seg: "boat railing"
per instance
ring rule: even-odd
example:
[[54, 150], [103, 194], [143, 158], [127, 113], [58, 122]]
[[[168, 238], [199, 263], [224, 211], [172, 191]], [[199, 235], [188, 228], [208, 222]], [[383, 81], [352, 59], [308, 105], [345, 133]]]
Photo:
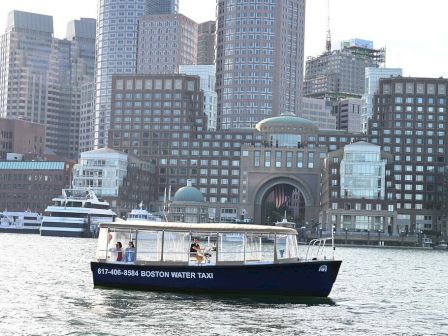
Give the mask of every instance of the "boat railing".
[[[306, 255], [305, 260], [316, 260], [320, 259], [326, 246], [331, 246], [326, 242], [330, 242], [332, 247], [333, 245], [333, 238], [331, 237], [327, 237], [325, 238], [320, 238], [314, 239], [309, 242]], [[334, 259], [334, 255], [332, 255], [331, 259]], [[326, 255], [325, 257], [324, 255], [323, 259], [327, 259]], [[334, 248], [331, 249], [334, 251]]]

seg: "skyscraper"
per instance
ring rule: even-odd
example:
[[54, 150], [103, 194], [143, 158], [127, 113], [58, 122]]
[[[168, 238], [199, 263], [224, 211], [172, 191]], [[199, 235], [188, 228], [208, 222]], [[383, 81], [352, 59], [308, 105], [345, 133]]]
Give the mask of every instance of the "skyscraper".
[[219, 0], [217, 11], [218, 15], [217, 26], [217, 57], [216, 61], [217, 73], [218, 113], [218, 125], [223, 129], [238, 127], [253, 127], [258, 121], [271, 116], [276, 116], [282, 113], [292, 113], [297, 114], [301, 104], [301, 93], [303, 73], [303, 56], [304, 34], [305, 0], [279, 0], [274, 2], [270, 0], [247, 1], [237, 0]]
[[216, 21], [207, 21], [199, 24], [198, 29], [198, 48], [197, 64], [202, 65], [208, 65], [215, 64], [215, 57], [216, 25]]
[[372, 41], [357, 39], [342, 41], [340, 49], [324, 53], [320, 56], [308, 59], [306, 63], [306, 68], [304, 84], [304, 95], [308, 97], [323, 98], [331, 100], [335, 100], [347, 98], [360, 98], [364, 92], [365, 76], [365, 69], [368, 67], [377, 67], [384, 62], [385, 52], [383, 49], [374, 49]]
[[171, 14], [178, 13], [178, 0], [147, 0], [146, 3], [146, 10], [147, 14], [152, 14], [150, 15], [159, 14]]
[[94, 144], [95, 148], [107, 146], [107, 133], [110, 121], [112, 74], [130, 74], [136, 72], [137, 36], [138, 18], [145, 14], [145, 7], [148, 1], [142, 0], [126, 0], [122, 1], [118, 4], [109, 0], [100, 0], [98, 10], [98, 25], [96, 43], [97, 66], [96, 75], [95, 129], [94, 130]]
[[94, 78], [94, 45], [95, 19], [83, 19], [69, 23], [67, 38], [62, 40], [53, 37], [53, 20], [50, 16], [18, 11], [12, 11], [9, 15], [6, 31], [1, 38], [0, 73], [0, 116], [10, 118], [19, 118], [46, 125], [46, 133], [47, 147], [56, 153], [68, 157], [77, 157], [78, 143], [80, 102], [80, 90], [82, 82]]
[[162, 15], [147, 15], [139, 18], [138, 37], [137, 68], [137, 73], [142, 74], [169, 74], [178, 73], [179, 65], [184, 64], [196, 64], [197, 56], [197, 48], [198, 26], [196, 22], [181, 14], [166, 14]]
[[94, 142], [95, 148], [107, 146], [107, 133], [109, 128], [111, 105], [111, 91], [112, 75], [117, 74], [131, 74], [136, 72], [138, 22], [138, 18], [146, 14], [170, 14], [177, 13], [178, 5], [178, 0], [123, 0], [118, 3], [114, 0], [99, 0], [98, 5], [98, 22], [96, 51], [97, 55], [96, 90], [95, 117]]

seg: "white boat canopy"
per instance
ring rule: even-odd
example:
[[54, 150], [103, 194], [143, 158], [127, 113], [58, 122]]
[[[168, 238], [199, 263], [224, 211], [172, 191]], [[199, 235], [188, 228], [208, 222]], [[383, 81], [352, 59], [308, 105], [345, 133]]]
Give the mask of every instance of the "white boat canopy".
[[101, 223], [100, 228], [145, 230], [158, 231], [194, 232], [220, 233], [233, 232], [231, 233], [240, 232], [259, 234], [272, 234], [297, 235], [297, 231], [294, 229], [276, 226], [254, 225], [219, 223], [189, 223], [167, 222], [134, 221], [133, 221], [129, 220], [128, 221], [110, 222]]

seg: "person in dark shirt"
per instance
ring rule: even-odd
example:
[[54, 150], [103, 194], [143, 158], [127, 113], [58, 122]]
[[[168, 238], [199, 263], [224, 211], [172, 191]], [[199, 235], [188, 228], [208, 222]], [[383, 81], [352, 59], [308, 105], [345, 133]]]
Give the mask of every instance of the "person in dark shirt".
[[193, 242], [190, 247], [190, 255], [191, 257], [195, 257], [198, 263], [200, 263], [203, 261], [204, 257], [202, 253], [201, 254], [201, 249], [197, 238], [195, 238], [194, 237]]
[[117, 256], [116, 261], [122, 261], [123, 259], [123, 255], [122, 244], [121, 242], [117, 242], [116, 245], [116, 250]]

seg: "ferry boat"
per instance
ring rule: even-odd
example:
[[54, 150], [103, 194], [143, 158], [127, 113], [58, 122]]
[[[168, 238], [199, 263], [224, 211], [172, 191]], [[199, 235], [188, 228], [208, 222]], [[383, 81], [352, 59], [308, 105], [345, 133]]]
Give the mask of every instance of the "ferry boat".
[[77, 237], [96, 237], [98, 233], [98, 224], [103, 221], [114, 221], [117, 215], [111, 210], [108, 202], [98, 198], [92, 190], [86, 189], [62, 189], [62, 195], [52, 199], [53, 204], [48, 206], [45, 210], [39, 233], [43, 236]]
[[20, 233], [39, 234], [42, 218], [40, 214], [36, 212], [26, 211], [18, 212], [14, 212], [6, 211], [0, 214], [0, 232]]
[[[297, 231], [291, 228], [257, 225], [207, 223], [200, 224], [188, 223], [170, 223], [120, 221], [100, 224], [96, 260], [91, 262], [94, 287], [104, 287], [158, 291], [175, 291], [217, 293], [236, 293], [260, 295], [280, 295], [310, 297], [325, 297], [329, 295], [338, 274], [341, 262], [333, 257], [322, 257], [324, 239], [312, 243], [314, 248], [308, 249], [305, 257], [300, 258], [297, 240]], [[229, 233], [239, 233], [244, 238], [238, 243], [225, 241], [224, 236]], [[197, 251], [192, 250], [197, 238], [199, 246]], [[129, 247], [124, 250], [120, 247], [129, 243]], [[266, 237], [272, 238], [273, 242], [267, 242]]]

